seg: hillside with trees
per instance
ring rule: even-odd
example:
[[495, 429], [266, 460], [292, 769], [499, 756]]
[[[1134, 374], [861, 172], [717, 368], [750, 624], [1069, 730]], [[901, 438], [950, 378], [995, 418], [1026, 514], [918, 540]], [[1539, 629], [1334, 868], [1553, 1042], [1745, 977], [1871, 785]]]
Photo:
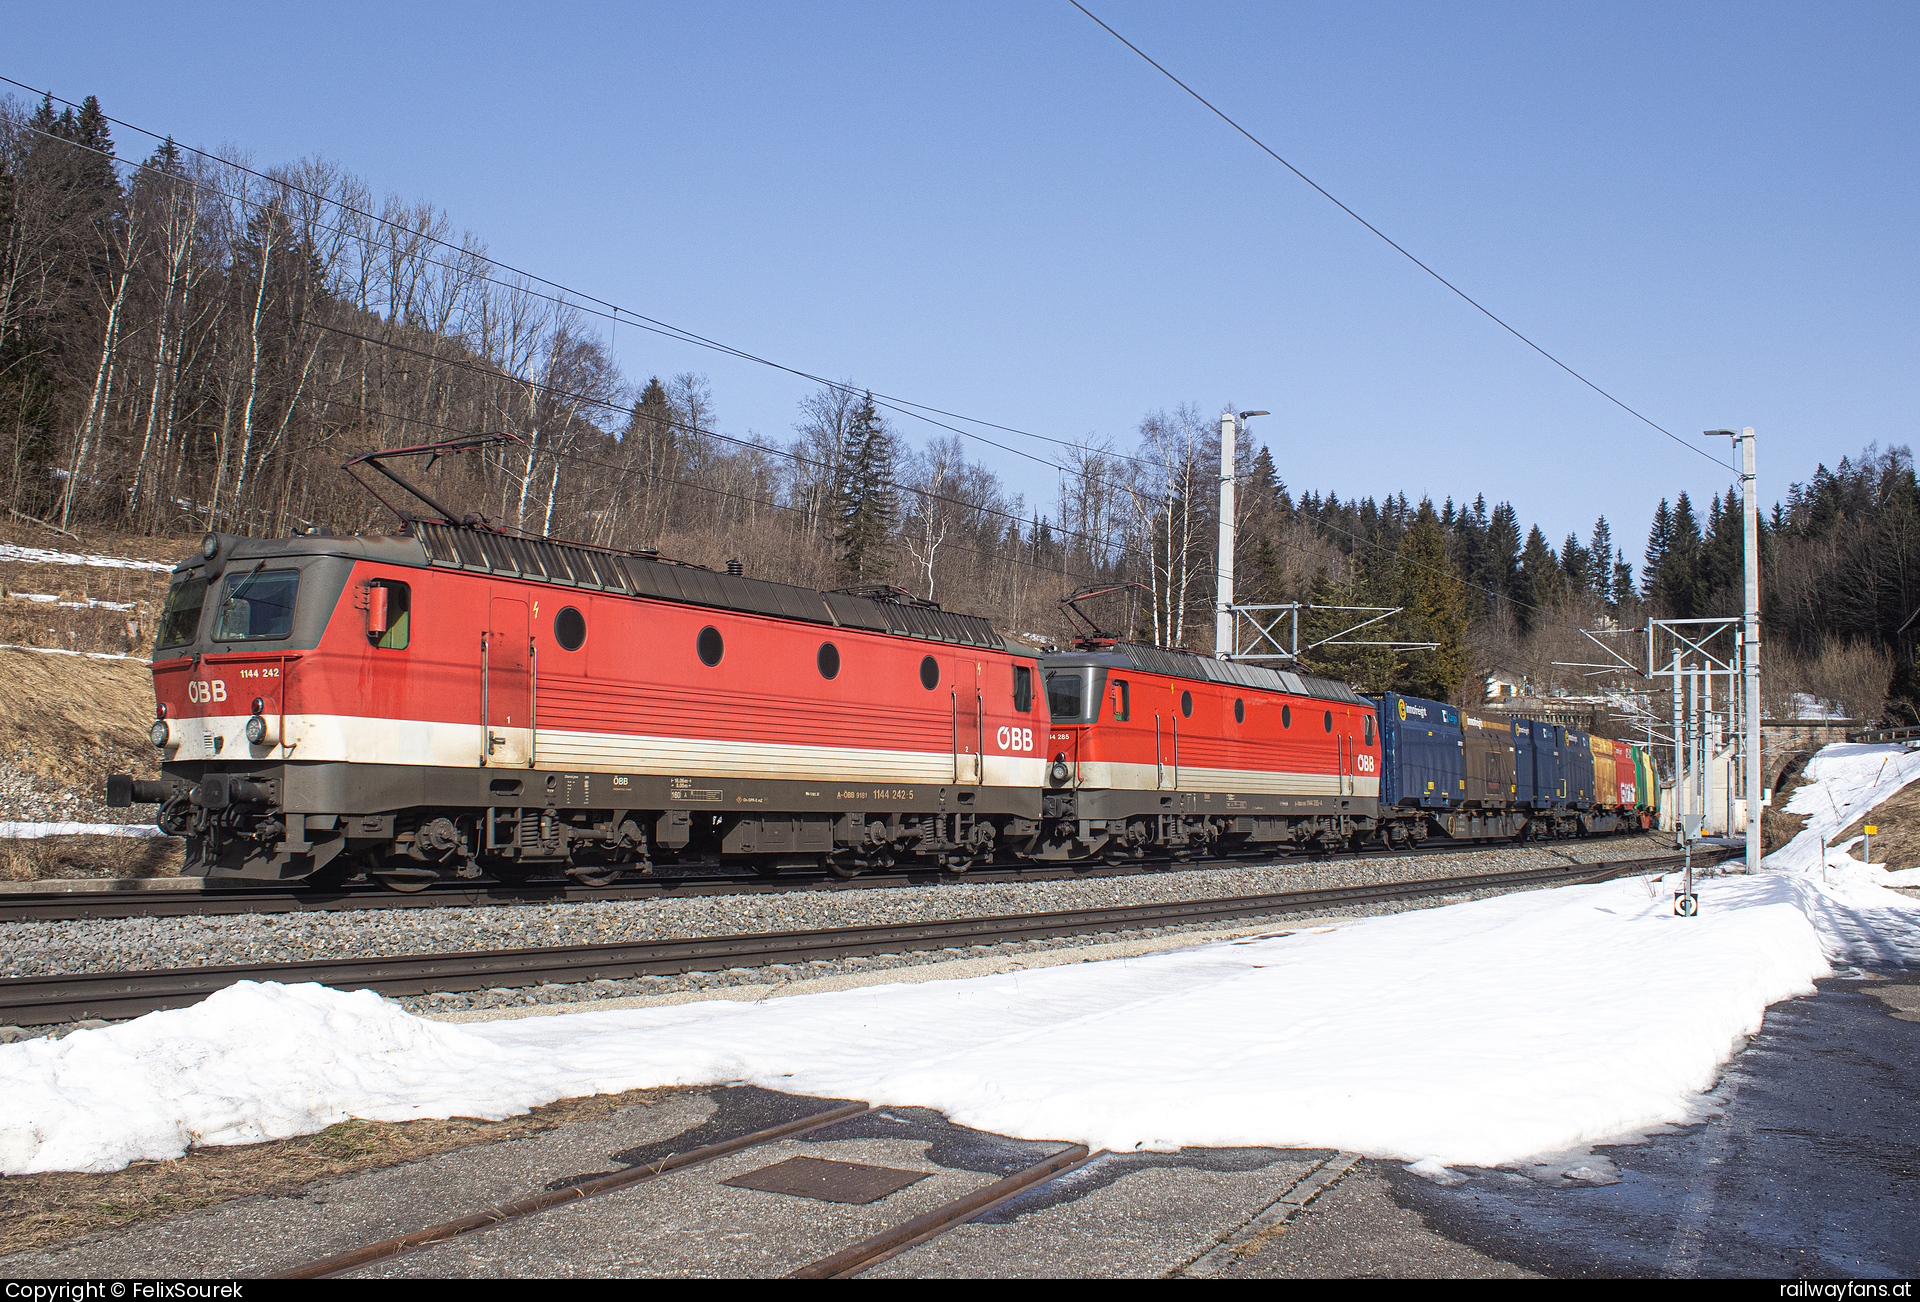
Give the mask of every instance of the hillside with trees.
[[[365, 452], [478, 434], [513, 438], [438, 461], [419, 480], [437, 499], [494, 527], [642, 550], [816, 587], [884, 584], [991, 619], [1004, 631], [1062, 643], [1072, 632], [1057, 602], [1080, 585], [1127, 585], [1089, 608], [1105, 627], [1148, 642], [1212, 652], [1219, 420], [1191, 403], [1146, 413], [1130, 435], [1045, 447], [1047, 497], [1035, 500], [979, 462], [955, 433], [909, 442], [903, 408], [849, 380], [818, 384], [781, 435], [726, 431], [719, 397], [701, 374], [626, 375], [615, 361], [598, 307], [494, 265], [483, 242], [431, 204], [378, 195], [344, 168], [318, 157], [272, 168], [162, 145], [135, 165], [123, 161], [97, 101], [76, 108], [0, 102], [0, 422], [8, 518], [33, 528], [189, 537], [211, 528], [264, 537], [314, 528], [388, 532], [400, 522], [337, 467]], [[1240, 601], [1399, 609], [1354, 639], [1434, 644], [1417, 650], [1333, 644], [1310, 652], [1308, 667], [1374, 689], [1475, 702], [1490, 668], [1525, 675], [1544, 690], [1581, 684], [1560, 662], [1587, 660], [1581, 629], [1634, 629], [1649, 614], [1734, 614], [1740, 602], [1740, 504], [1731, 490], [1700, 508], [1684, 493], [1661, 503], [1640, 562], [1603, 518], [1556, 545], [1507, 501], [1293, 493], [1267, 447], [1241, 446], [1236, 517]], [[1920, 493], [1906, 448], [1872, 449], [1794, 486], [1765, 522], [1763, 556], [1770, 702], [1777, 714], [1805, 692], [1856, 716], [1920, 720], [1913, 662], [1920, 597]], [[1303, 646], [1365, 618], [1317, 608], [1300, 621]]]

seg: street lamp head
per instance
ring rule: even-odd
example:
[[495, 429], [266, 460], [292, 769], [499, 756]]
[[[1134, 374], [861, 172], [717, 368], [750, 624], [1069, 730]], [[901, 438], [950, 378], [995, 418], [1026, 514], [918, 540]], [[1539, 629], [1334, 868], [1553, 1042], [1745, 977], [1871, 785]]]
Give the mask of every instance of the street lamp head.
[[1738, 437], [1737, 431], [1724, 429], [1703, 431], [1703, 436], [1708, 437], [1716, 437], [1721, 436], [1734, 437]]
[[1253, 417], [1270, 415], [1272, 413], [1265, 411], [1245, 411], [1240, 413], [1240, 417], [1242, 420]]

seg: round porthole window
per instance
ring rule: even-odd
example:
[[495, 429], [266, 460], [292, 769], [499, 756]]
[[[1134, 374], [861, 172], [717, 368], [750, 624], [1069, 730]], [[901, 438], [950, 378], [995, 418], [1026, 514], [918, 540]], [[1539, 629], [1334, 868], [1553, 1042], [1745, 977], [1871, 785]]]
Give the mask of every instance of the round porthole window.
[[1234, 705], [1234, 711], [1236, 722], [1243, 723], [1245, 716], [1245, 707], [1243, 699], [1236, 698]]
[[1192, 697], [1190, 691], [1183, 691], [1181, 697], [1180, 703], [1183, 716], [1187, 717], [1191, 717], [1193, 706]]
[[1290, 705], [1283, 705], [1282, 714], [1282, 722], [1283, 728], [1290, 728], [1291, 720], [1291, 714]]
[[834, 644], [829, 642], [821, 644], [817, 656], [817, 664], [819, 672], [824, 679], [834, 679], [840, 670], [840, 655]]
[[1324, 730], [1330, 733], [1332, 730], [1332, 720], [1331, 711], [1326, 711], [1323, 717]]
[[584, 617], [579, 609], [569, 606], [564, 608], [556, 615], [553, 626], [555, 639], [564, 650], [576, 651], [583, 645], [586, 637], [586, 625]]
[[937, 686], [939, 681], [939, 665], [935, 658], [929, 655], [924, 657], [920, 665], [919, 677], [924, 688], [931, 690]]
[[715, 627], [709, 626], [701, 629], [696, 642], [696, 649], [701, 661], [709, 667], [718, 666], [724, 654], [724, 642], [721, 634]]

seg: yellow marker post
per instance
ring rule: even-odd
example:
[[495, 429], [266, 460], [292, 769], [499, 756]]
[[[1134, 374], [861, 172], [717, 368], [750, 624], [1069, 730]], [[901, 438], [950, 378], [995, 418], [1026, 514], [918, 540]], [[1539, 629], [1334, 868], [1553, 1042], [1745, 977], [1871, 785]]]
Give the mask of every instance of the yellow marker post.
[[1865, 837], [1863, 853], [1867, 864], [1871, 865], [1871, 836], [1879, 832], [1877, 825], [1869, 824], [1864, 827]]

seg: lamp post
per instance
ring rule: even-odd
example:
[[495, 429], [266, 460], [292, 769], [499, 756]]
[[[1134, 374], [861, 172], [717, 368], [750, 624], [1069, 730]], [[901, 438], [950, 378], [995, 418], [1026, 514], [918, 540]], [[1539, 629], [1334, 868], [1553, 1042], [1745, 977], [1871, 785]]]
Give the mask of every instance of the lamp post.
[[1270, 415], [1265, 411], [1252, 411], [1236, 414], [1229, 410], [1223, 414], [1221, 424], [1221, 447], [1222, 455], [1217, 580], [1215, 657], [1229, 659], [1234, 652], [1233, 578], [1235, 527], [1235, 445], [1240, 423], [1252, 417]]

